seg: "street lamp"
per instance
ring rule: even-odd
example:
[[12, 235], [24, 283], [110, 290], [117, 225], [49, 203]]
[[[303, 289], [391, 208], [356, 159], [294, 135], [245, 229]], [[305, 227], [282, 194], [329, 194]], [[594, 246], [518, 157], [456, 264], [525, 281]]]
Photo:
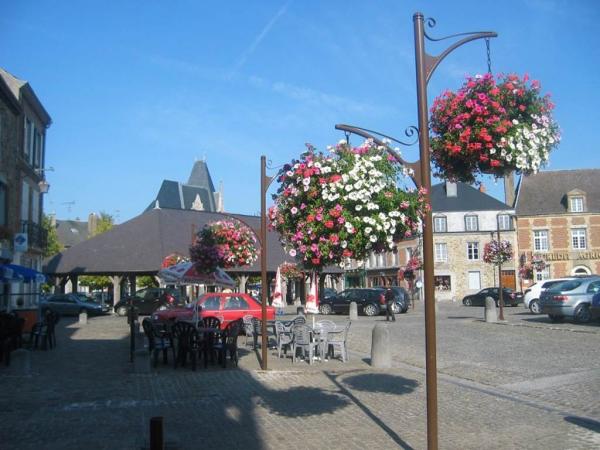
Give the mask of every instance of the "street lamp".
[[[499, 314], [498, 319], [503, 321], [504, 319], [503, 309], [504, 305], [503, 296], [502, 273], [502, 265], [501, 261], [498, 265], [499, 269], [498, 272], [499, 280], [498, 278], [499, 290]], [[512, 222], [514, 215], [501, 211], [496, 214], [496, 227], [498, 244], [500, 244], [501, 238], [501, 233], [500, 220], [499, 220], [501, 216], [507, 216], [509, 219], [507, 230], [512, 230]], [[493, 238], [493, 231], [492, 233], [491, 233]]]
[[40, 193], [44, 194], [48, 193], [50, 186], [50, 184], [46, 181], [45, 176], [45, 172], [48, 171], [54, 171], [54, 167], [50, 167], [46, 168], [42, 168], [34, 169], [35, 173], [41, 177], [41, 179], [38, 183]]
[[[479, 39], [487, 39], [498, 36], [496, 32], [482, 32], [462, 33], [440, 38], [432, 38], [424, 30], [425, 19], [422, 13], [418, 12], [413, 15], [416, 71], [419, 149], [420, 160], [414, 163], [407, 163], [389, 146], [373, 136], [372, 133], [389, 138], [383, 134], [360, 128], [343, 125], [336, 125], [336, 129], [360, 135], [367, 138], [371, 138], [379, 145], [384, 145], [389, 153], [399, 162], [414, 171], [412, 178], [417, 186], [426, 190], [425, 199], [430, 205], [431, 177], [427, 90], [427, 83], [435, 70], [443, 59], [450, 53], [457, 48], [468, 42]], [[426, 360], [427, 422], [427, 439], [428, 449], [438, 449], [437, 417], [437, 382], [434, 271], [433, 236], [432, 216], [429, 212], [425, 214], [423, 226], [423, 250], [424, 272]], [[425, 37], [430, 41], [436, 41], [465, 36], [453, 44], [437, 56], [431, 56], [425, 52]], [[435, 20], [430, 18], [426, 21], [429, 28], [435, 26]], [[406, 135], [413, 135], [409, 130], [414, 130], [413, 126], [407, 131]]]

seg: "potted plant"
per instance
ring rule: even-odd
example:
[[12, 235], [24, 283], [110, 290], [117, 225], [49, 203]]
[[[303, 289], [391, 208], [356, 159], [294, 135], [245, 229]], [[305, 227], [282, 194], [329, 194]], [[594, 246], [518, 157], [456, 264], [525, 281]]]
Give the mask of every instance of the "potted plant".
[[512, 246], [510, 242], [506, 240], [493, 240], [484, 245], [484, 253], [483, 258], [484, 262], [495, 265], [501, 265], [506, 262], [512, 259], [513, 255], [513, 251]]

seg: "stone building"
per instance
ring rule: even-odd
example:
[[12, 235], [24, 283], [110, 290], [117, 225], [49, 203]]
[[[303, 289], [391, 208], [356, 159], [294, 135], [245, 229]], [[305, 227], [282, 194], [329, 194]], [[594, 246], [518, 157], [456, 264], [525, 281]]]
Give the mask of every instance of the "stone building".
[[579, 274], [600, 274], [600, 169], [579, 169], [575, 170], [543, 171], [535, 175], [522, 177], [518, 187], [516, 206], [518, 221], [518, 241], [521, 260], [529, 262], [534, 255], [540, 256], [546, 263], [544, 270], [534, 271], [534, 280], [523, 280], [523, 288], [537, 280]]
[[[465, 295], [476, 292], [483, 288], [498, 286], [498, 268], [483, 262], [484, 245], [493, 238], [497, 239], [499, 233], [502, 240], [508, 240], [516, 249], [516, 233], [514, 227], [514, 210], [509, 206], [486, 194], [483, 188], [476, 189], [466, 184], [446, 182], [432, 186], [431, 197], [433, 219], [434, 259], [434, 277], [436, 288], [436, 300], [461, 300]], [[514, 288], [516, 284], [516, 272], [517, 262], [513, 260], [502, 267], [502, 286]]]
[[[0, 68], [0, 256], [3, 262], [9, 262], [25, 268], [41, 271], [42, 265], [42, 256], [46, 243], [46, 234], [42, 226], [43, 195], [49, 187], [45, 180], [45, 153], [46, 129], [51, 125], [51, 119], [29, 84]], [[38, 283], [4, 282], [0, 284], [0, 309], [10, 309], [37, 305], [37, 293], [39, 289]]]

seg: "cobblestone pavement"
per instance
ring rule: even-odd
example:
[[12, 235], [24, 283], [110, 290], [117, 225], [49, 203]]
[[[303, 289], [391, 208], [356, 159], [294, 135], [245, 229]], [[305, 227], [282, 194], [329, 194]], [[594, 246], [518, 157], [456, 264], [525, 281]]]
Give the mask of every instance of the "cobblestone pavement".
[[[393, 343], [393, 369], [376, 371], [368, 366], [372, 326], [383, 318], [362, 318], [352, 324], [350, 336], [351, 362], [332, 361], [310, 365], [277, 358], [269, 352], [269, 371], [260, 371], [256, 354], [241, 343], [240, 369], [176, 369], [161, 364], [149, 373], [138, 373], [128, 361], [128, 329], [122, 317], [93, 318], [84, 326], [66, 318], [58, 326], [58, 347], [50, 351], [36, 351], [31, 353], [31, 369], [27, 377], [14, 372], [19, 363], [0, 368], [0, 449], [133, 449], [146, 447], [150, 417], [164, 416], [166, 440], [169, 448], [288, 449], [351, 449], [426, 448], [423, 312], [419, 305], [389, 325]], [[552, 324], [519, 308], [507, 309], [507, 324], [486, 324], [480, 321], [484, 308], [467, 308], [453, 304], [440, 304], [437, 313], [439, 433], [440, 448], [555, 449], [590, 449], [600, 447], [600, 362], [597, 356], [600, 342], [600, 325]], [[347, 320], [342, 316], [332, 316], [337, 323]]]

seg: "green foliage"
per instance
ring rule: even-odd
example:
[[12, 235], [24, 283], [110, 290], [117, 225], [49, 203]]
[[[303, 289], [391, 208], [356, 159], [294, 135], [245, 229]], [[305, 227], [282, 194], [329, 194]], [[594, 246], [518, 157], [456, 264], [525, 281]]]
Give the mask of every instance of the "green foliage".
[[114, 225], [114, 217], [106, 212], [101, 212], [97, 220], [97, 224], [94, 236], [98, 235], [110, 230]]
[[83, 286], [87, 286], [91, 291], [96, 290], [101, 290], [107, 288], [113, 284], [109, 277], [105, 276], [81, 276], [78, 280], [79, 285]]
[[136, 278], [136, 285], [138, 289], [140, 289], [152, 287], [156, 287], [159, 285], [158, 284], [155, 278], [151, 276], [141, 276]]
[[44, 214], [42, 221], [42, 225], [43, 229], [47, 231], [47, 244], [44, 250], [44, 257], [49, 257], [54, 255], [62, 251], [64, 246], [59, 242], [56, 227], [52, 225], [52, 221], [48, 215]]

